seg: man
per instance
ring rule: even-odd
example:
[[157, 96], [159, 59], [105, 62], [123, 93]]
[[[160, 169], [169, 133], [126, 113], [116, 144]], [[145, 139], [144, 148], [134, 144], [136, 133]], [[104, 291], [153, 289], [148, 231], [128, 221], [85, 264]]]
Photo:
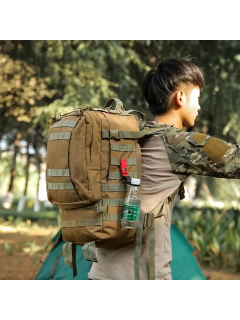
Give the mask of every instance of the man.
[[[167, 59], [161, 62], [157, 67], [150, 70], [144, 79], [143, 86], [144, 96], [155, 119], [147, 124], [150, 126], [158, 126], [164, 130], [154, 135], [145, 137], [140, 141], [142, 156], [142, 162], [141, 207], [144, 212], [149, 212], [156, 207], [160, 201], [166, 199], [162, 216], [155, 219], [155, 280], [171, 280], [171, 274], [170, 264], [172, 257], [170, 231], [172, 210], [176, 200], [176, 191], [187, 177], [193, 174], [225, 178], [240, 178], [240, 153], [238, 145], [234, 145], [202, 133], [181, 131], [183, 127], [192, 127], [200, 110], [199, 101], [200, 94], [204, 87], [204, 78], [199, 68], [188, 59], [183, 59]], [[134, 279], [134, 257], [135, 243], [114, 250], [106, 249], [97, 249], [98, 264], [94, 262], [89, 274], [89, 279], [114, 279], [119, 280], [124, 279], [129, 280]], [[143, 241], [140, 259], [140, 279], [149, 279], [149, 246], [148, 231], [143, 229]]]

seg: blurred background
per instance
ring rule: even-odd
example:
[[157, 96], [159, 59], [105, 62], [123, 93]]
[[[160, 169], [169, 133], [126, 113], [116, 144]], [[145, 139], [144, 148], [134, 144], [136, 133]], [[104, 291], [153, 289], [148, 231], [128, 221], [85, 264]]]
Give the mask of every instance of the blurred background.
[[[149, 121], [153, 119], [144, 100], [142, 92], [142, 81], [145, 74], [160, 61], [168, 57], [180, 57], [191, 56], [194, 62], [201, 70], [205, 78], [206, 85], [200, 99], [201, 110], [195, 125], [191, 130], [203, 132], [235, 144], [240, 144], [239, 118], [240, 120], [240, 41], [205, 41], [143, 40], [121, 41], [40, 40], [8, 41], [0, 41], [0, 232], [0, 279], [27, 279], [34, 278], [39, 267], [49, 251], [49, 242], [54, 234], [59, 230], [59, 213], [58, 208], [49, 203], [46, 196], [45, 175], [45, 167], [48, 121], [57, 113], [73, 110], [88, 103], [95, 107], [102, 107], [108, 98], [112, 96], [117, 97], [123, 101], [125, 109], [138, 109], [146, 114]], [[240, 200], [239, 181], [195, 176], [187, 179], [185, 184], [186, 192], [185, 200], [176, 204], [173, 215], [173, 221], [193, 246], [195, 256], [205, 275], [213, 277], [240, 279]]]

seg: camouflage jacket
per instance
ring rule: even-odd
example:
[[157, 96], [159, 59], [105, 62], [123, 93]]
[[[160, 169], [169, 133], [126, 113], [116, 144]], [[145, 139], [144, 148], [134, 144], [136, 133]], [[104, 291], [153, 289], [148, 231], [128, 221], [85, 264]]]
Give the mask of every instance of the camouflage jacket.
[[240, 178], [240, 146], [236, 144], [232, 144], [220, 139], [202, 133], [194, 132], [185, 132], [172, 126], [149, 121], [148, 124], [151, 127], [160, 126], [163, 130], [159, 134], [163, 141], [166, 149], [173, 172], [183, 181], [189, 176], [193, 174], [209, 176], [221, 178], [231, 178], [236, 179]]
[[[141, 207], [143, 211], [149, 212], [157, 206], [161, 200], [166, 199], [176, 191], [180, 186], [182, 181], [192, 174], [226, 178], [240, 178], [240, 157], [239, 146], [230, 144], [226, 142], [209, 136], [205, 134], [193, 132], [184, 132], [172, 126], [156, 123], [158, 122], [147, 122], [146, 127], [152, 128], [159, 127], [159, 131], [139, 139], [139, 143], [141, 147], [142, 172], [141, 189]], [[97, 253], [98, 263], [93, 263], [89, 276], [90, 279], [97, 279], [134, 280], [134, 265], [135, 243], [133, 242], [119, 248], [109, 249], [101, 248], [97, 248]], [[171, 279], [171, 272], [170, 263], [172, 259], [171, 239], [170, 233], [172, 210], [176, 200], [176, 196], [174, 201], [168, 201], [164, 207], [164, 215], [155, 219], [155, 280]], [[142, 280], [149, 280], [149, 228], [143, 228], [142, 247], [140, 261], [140, 274]]]

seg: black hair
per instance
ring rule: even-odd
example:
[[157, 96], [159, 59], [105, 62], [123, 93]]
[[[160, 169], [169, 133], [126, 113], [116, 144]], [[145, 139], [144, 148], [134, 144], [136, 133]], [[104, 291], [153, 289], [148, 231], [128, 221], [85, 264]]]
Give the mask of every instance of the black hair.
[[191, 58], [187, 57], [188, 58], [168, 58], [159, 63], [156, 67], [152, 68], [144, 78], [143, 81], [143, 91], [144, 97], [148, 104], [151, 112], [154, 115], [162, 115], [168, 112], [170, 107], [170, 99], [173, 93], [178, 89], [180, 85], [184, 84], [199, 87], [201, 93], [203, 89], [205, 84], [203, 75], [200, 70], [195, 64], [191, 62]]

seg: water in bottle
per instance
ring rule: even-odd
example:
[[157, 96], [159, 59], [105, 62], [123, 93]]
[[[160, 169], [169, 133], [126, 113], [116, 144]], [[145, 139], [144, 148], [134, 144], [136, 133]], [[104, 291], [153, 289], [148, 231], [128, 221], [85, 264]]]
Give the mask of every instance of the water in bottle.
[[139, 220], [140, 210], [141, 206], [140, 185], [140, 179], [131, 178], [131, 186], [129, 190], [126, 195], [126, 197], [124, 202], [123, 217], [121, 221], [121, 224], [123, 227], [132, 229], [136, 228]]

